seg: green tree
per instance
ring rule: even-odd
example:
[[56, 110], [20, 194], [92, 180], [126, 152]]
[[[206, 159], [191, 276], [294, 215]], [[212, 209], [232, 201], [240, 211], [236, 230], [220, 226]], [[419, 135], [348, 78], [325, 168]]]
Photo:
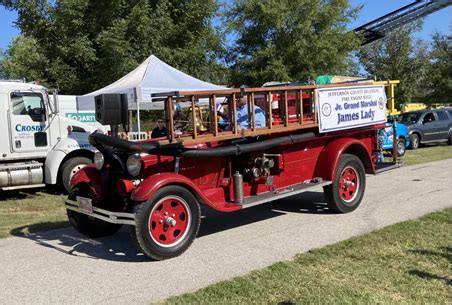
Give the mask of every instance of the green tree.
[[356, 14], [358, 9], [350, 7], [348, 0], [238, 0], [233, 3], [226, 16], [229, 34], [237, 37], [237, 43], [228, 56], [228, 61], [232, 69], [232, 84], [237, 85], [244, 84], [258, 86], [268, 81], [280, 81], [303, 80], [311, 76], [315, 77], [322, 74], [334, 74], [343, 72], [347, 67], [348, 57], [351, 51], [359, 46], [359, 39], [346, 30], [346, 25]]
[[5, 69], [3, 65], [5, 55], [3, 50], [1, 48], [0, 50], [0, 79], [6, 79], [8, 77], [6, 73]]
[[429, 56], [428, 45], [425, 41], [419, 40], [414, 42], [412, 38], [412, 33], [421, 28], [421, 22], [416, 24], [405, 26], [391, 33], [381, 40], [361, 48], [358, 54], [359, 59], [365, 70], [368, 77], [376, 78], [378, 80], [401, 80], [400, 84], [396, 88], [396, 105], [400, 110], [400, 104], [412, 102], [422, 102], [426, 93], [425, 88], [429, 65]]
[[426, 85], [427, 91], [426, 99], [425, 101], [430, 104], [433, 103], [441, 103], [448, 104], [452, 103], [452, 37], [444, 34], [436, 33], [433, 37], [431, 54], [430, 58], [431, 62], [430, 68], [428, 70], [428, 77]]
[[5, 52], [0, 60], [0, 66], [6, 76], [11, 79], [21, 79], [26, 78], [30, 80], [34, 80], [47, 81], [44, 77], [46, 69], [48, 65], [48, 60], [43, 56], [35, 39], [31, 37], [21, 36], [17, 36], [11, 43], [7, 51]]
[[58, 86], [63, 93], [82, 94], [103, 86], [117, 79], [130, 71], [151, 54], [155, 55], [179, 69], [207, 81], [224, 81], [224, 69], [216, 62], [222, 51], [222, 34], [212, 27], [211, 23], [218, 10], [218, 5], [215, 0], [114, 0], [108, 1], [72, 0], [47, 1], [43, 0], [0, 0], [6, 8], [17, 10], [18, 16], [17, 25], [20, 29], [28, 47], [33, 49], [46, 64], [36, 75], [31, 72], [36, 64], [24, 59], [26, 52], [17, 46], [18, 42], [13, 42], [3, 63], [4, 68], [8, 76], [20, 74], [28, 78], [39, 78], [51, 86]]

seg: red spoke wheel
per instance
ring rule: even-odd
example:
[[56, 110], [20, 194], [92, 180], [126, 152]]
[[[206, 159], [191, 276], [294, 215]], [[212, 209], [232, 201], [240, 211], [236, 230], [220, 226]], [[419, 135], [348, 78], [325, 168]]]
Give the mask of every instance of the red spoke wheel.
[[347, 213], [355, 210], [360, 204], [364, 195], [365, 183], [365, 172], [364, 167], [361, 161], [356, 155], [345, 154], [341, 156], [337, 166], [335, 175], [332, 184], [324, 187], [324, 193], [330, 210], [340, 213]]
[[174, 246], [178, 243], [183, 240], [185, 236], [188, 232], [187, 228], [189, 228], [192, 216], [191, 217], [191, 212], [186, 201], [178, 196], [167, 196], [158, 201], [154, 206], [150, 214], [148, 228], [154, 242], [163, 247], [169, 247]]
[[160, 260], [176, 257], [184, 252], [191, 244], [195, 238], [198, 232], [200, 224], [200, 208], [198, 203], [192, 193], [183, 187], [171, 185], [162, 188], [157, 192], [146, 202], [141, 204], [136, 207], [136, 226], [133, 231], [132, 235], [136, 241], [140, 249], [147, 255], [153, 259]]
[[353, 201], [358, 193], [359, 185], [359, 180], [357, 170], [351, 166], [347, 166], [341, 172], [339, 185], [340, 187], [340, 196], [344, 202], [348, 203]]

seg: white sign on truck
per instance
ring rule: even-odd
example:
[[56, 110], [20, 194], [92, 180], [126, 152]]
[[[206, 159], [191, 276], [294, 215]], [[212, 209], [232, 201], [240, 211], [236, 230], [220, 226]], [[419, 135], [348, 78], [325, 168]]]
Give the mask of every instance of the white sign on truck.
[[317, 104], [319, 116], [319, 130], [321, 133], [334, 131], [386, 122], [386, 104], [387, 100], [385, 92], [384, 86], [380, 85], [369, 85], [365, 86], [343, 87], [317, 89]]

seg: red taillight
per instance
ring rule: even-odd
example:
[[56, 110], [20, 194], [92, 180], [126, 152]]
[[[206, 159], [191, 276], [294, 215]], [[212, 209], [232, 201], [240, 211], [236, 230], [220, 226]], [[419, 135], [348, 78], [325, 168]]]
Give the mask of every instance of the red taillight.
[[121, 179], [117, 181], [118, 194], [125, 196], [126, 195], [132, 191], [134, 187], [134, 182], [131, 180]]

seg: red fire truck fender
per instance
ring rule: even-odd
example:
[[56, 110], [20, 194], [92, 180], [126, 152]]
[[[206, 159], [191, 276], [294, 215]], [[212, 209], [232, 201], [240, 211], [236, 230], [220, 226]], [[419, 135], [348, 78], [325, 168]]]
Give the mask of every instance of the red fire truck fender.
[[178, 185], [186, 188], [191, 191], [198, 201], [216, 210], [223, 212], [231, 212], [239, 210], [243, 207], [239, 206], [241, 205], [231, 204], [224, 201], [223, 192], [221, 188], [217, 188], [216, 191], [211, 192], [207, 195], [191, 180], [184, 176], [174, 173], [161, 173], [151, 176], [142, 181], [136, 189], [132, 192], [131, 197], [132, 200], [138, 202], [142, 202], [146, 201], [161, 188], [167, 185]]
[[84, 167], [75, 173], [70, 182], [71, 187], [72, 189], [82, 184], [87, 185], [90, 191], [90, 195], [97, 201], [100, 201], [107, 192], [109, 171], [107, 168], [102, 171], [97, 170], [94, 164], [92, 164]]
[[161, 173], [150, 176], [140, 183], [132, 193], [131, 198], [134, 201], [139, 202], [143, 202], [147, 200], [158, 190], [163, 187], [170, 184], [183, 186], [194, 193], [195, 196], [199, 198], [203, 202], [209, 205], [214, 205], [208, 198], [204, 196], [202, 192], [191, 180], [184, 176], [174, 173]]
[[345, 153], [356, 155], [362, 161], [366, 171], [366, 173], [370, 173], [374, 174], [375, 170], [372, 164], [371, 154], [364, 144], [359, 140], [352, 138], [340, 138], [327, 144], [319, 157], [316, 166], [314, 177], [321, 177], [325, 180], [332, 181], [336, 173], [336, 169], [341, 155]]

